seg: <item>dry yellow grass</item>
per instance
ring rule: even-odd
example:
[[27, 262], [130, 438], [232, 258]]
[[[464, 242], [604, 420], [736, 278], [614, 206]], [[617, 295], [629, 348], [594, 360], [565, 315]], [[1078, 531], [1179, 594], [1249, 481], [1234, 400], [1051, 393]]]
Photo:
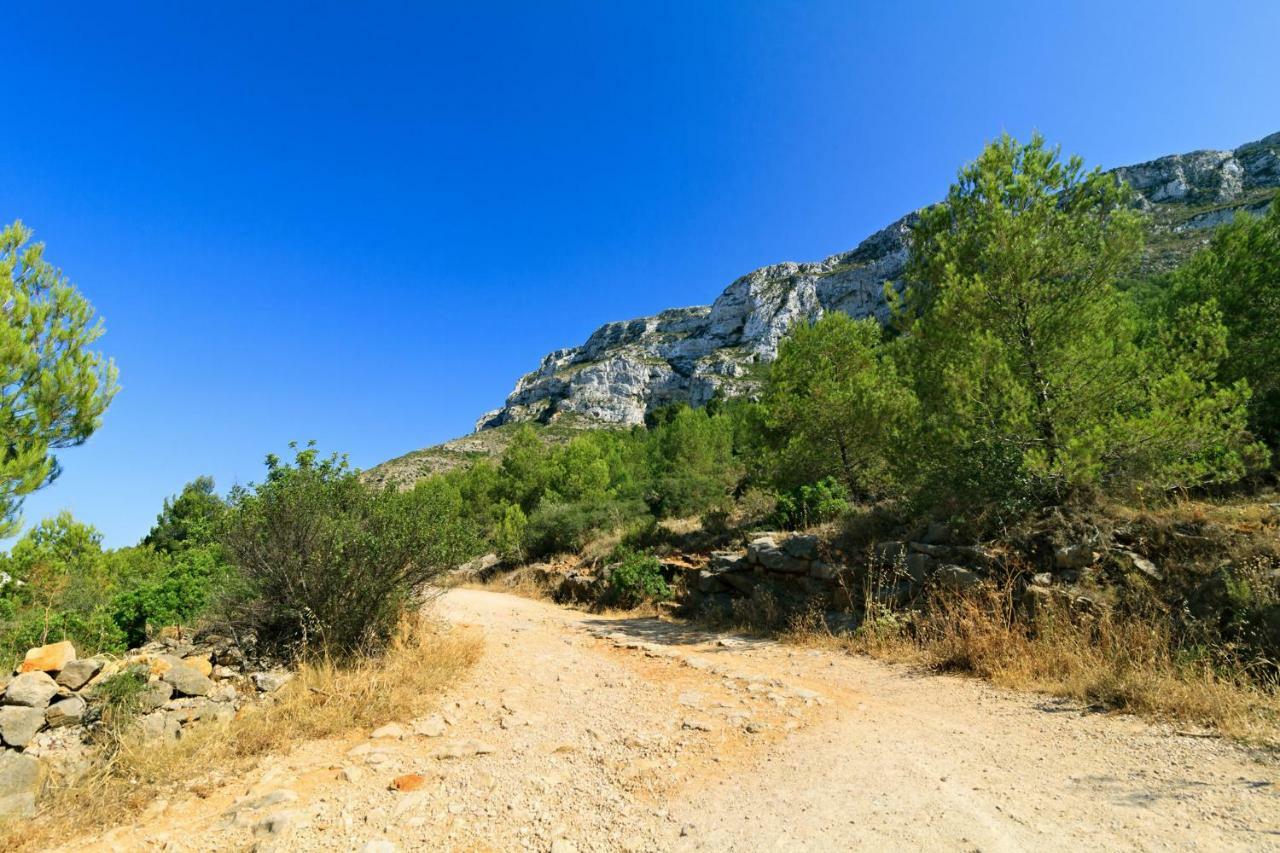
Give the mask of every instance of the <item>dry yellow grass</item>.
[[936, 596], [908, 622], [905, 615], [885, 610], [854, 633], [832, 634], [818, 619], [796, 619], [783, 634], [790, 641], [866, 654], [878, 658], [974, 675], [1006, 687], [1071, 698], [1085, 704], [1179, 724], [1203, 727], [1244, 742], [1280, 748], [1280, 697], [1273, 679], [1231, 664], [1202, 650], [1194, 655], [1177, 647], [1166, 619], [1075, 613], [1065, 606], [1043, 605], [1033, 620], [1013, 605], [1009, 591], [987, 585], [967, 594]]
[[477, 636], [436, 626], [418, 617], [407, 621], [384, 654], [339, 665], [326, 661], [304, 665], [293, 680], [279, 692], [277, 701], [248, 708], [231, 723], [197, 726], [179, 740], [161, 745], [127, 735], [104, 747], [102, 765], [71, 784], [56, 785], [46, 793], [36, 818], [0, 827], [0, 850], [38, 850], [65, 839], [67, 826], [87, 834], [125, 822], [168, 791], [185, 790], [211, 772], [225, 776], [245, 770], [263, 756], [281, 752], [300, 742], [336, 736], [415, 715], [431, 704], [435, 696], [477, 660], [483, 643]]

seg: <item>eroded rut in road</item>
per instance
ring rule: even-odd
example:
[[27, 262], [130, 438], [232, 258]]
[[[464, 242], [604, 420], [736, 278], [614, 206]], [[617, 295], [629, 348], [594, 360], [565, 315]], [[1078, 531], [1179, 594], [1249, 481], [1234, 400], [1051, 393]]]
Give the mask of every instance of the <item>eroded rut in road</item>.
[[[373, 737], [314, 742], [262, 763], [257, 773], [183, 802], [156, 803], [146, 818], [77, 849], [96, 849], [469, 850], [547, 850], [1148, 849], [1280, 849], [1280, 772], [1274, 760], [1215, 739], [1189, 737], [1127, 717], [1090, 714], [1043, 697], [1012, 693], [969, 680], [927, 675], [854, 657], [708, 633], [657, 620], [605, 618], [495, 592], [462, 589], [449, 592], [438, 605], [444, 617], [484, 633], [487, 650], [477, 667], [443, 697], [438, 711]], [[421, 775], [417, 790], [392, 790], [394, 778]]]

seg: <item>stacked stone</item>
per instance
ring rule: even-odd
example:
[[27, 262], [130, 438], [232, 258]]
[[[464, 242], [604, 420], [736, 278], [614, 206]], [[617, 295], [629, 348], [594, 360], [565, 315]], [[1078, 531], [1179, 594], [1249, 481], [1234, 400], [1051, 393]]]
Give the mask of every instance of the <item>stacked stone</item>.
[[[785, 610], [812, 606], [845, 611], [862, 604], [853, 600], [854, 573], [845, 564], [822, 557], [819, 537], [808, 534], [766, 534], [751, 541], [745, 551], [714, 551], [708, 564], [690, 577], [691, 602], [696, 609], [729, 612], [735, 600], [767, 594]], [[919, 537], [925, 541], [882, 542], [873, 546], [868, 567], [876, 572], [873, 594], [886, 600], [906, 600], [929, 585], [961, 589], [977, 584], [999, 561], [990, 550], [977, 546], [954, 546], [937, 544], [938, 532], [931, 530]]]
[[143, 679], [145, 685], [136, 698], [139, 713], [137, 724], [143, 737], [178, 739], [185, 728], [202, 721], [229, 721], [244, 703], [274, 692], [289, 678], [286, 672], [244, 672], [245, 654], [227, 637], [207, 637], [199, 645], [177, 637], [166, 637], [116, 659], [104, 655], [80, 659], [71, 641], [61, 641], [29, 650], [13, 675], [0, 675], [0, 817], [29, 815], [50, 773], [72, 778], [87, 769], [91, 760], [93, 733], [100, 725], [103, 685], [113, 678], [131, 672]]

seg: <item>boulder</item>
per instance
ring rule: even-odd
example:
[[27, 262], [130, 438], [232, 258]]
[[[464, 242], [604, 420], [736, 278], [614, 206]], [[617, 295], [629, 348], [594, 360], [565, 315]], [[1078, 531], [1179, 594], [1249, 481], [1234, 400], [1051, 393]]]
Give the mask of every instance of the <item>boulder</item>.
[[143, 738], [147, 740], [176, 740], [178, 736], [180, 725], [179, 721], [163, 710], [158, 710], [140, 717], [138, 721], [138, 728]]
[[44, 765], [36, 758], [10, 750], [0, 750], [0, 818], [27, 817], [34, 813], [36, 800], [43, 786], [46, 775]]
[[1090, 565], [1094, 559], [1094, 554], [1089, 546], [1077, 543], [1058, 547], [1054, 549], [1054, 564], [1056, 569], [1079, 569]]
[[696, 582], [696, 588], [699, 592], [706, 593], [712, 593], [724, 590], [720, 581], [721, 575], [709, 570], [700, 570], [697, 575]]
[[1136, 571], [1146, 576], [1152, 580], [1158, 581], [1163, 580], [1163, 574], [1152, 561], [1134, 552], [1126, 550], [1119, 550], [1121, 560], [1125, 567]]
[[935, 521], [929, 523], [923, 535], [919, 537], [920, 542], [924, 544], [931, 545], [946, 544], [952, 541], [952, 533], [949, 527], [945, 523]]
[[558, 587], [556, 596], [559, 600], [576, 601], [589, 601], [595, 598], [596, 578], [592, 575], [574, 572], [565, 576]]
[[250, 676], [256, 689], [261, 692], [268, 693], [274, 693], [284, 686], [292, 677], [291, 673], [283, 672], [256, 672]]
[[0, 699], [0, 704], [42, 708], [46, 708], [52, 697], [58, 693], [58, 686], [49, 675], [42, 671], [30, 671], [19, 674], [7, 685], [4, 695]]
[[762, 577], [753, 573], [733, 572], [718, 575], [719, 581], [731, 589], [743, 595], [750, 595], [759, 584], [763, 582]]
[[909, 547], [905, 542], [887, 541], [874, 544], [873, 549], [876, 560], [883, 565], [893, 565], [905, 559]]
[[40, 708], [13, 705], [0, 707], [0, 741], [11, 747], [25, 748], [45, 724], [45, 711]]
[[907, 555], [905, 563], [906, 572], [914, 583], [923, 583], [935, 566], [935, 558], [926, 553], [913, 552]]
[[756, 548], [754, 552], [754, 562], [769, 570], [782, 571], [783, 567], [792, 561], [777, 546]]
[[194, 670], [209, 678], [212, 673], [212, 664], [207, 656], [192, 655], [182, 658], [182, 664]]
[[181, 695], [190, 696], [205, 696], [213, 689], [214, 685], [210, 679], [200, 672], [186, 665], [179, 665], [170, 667], [162, 676], [162, 680], [173, 686], [175, 692]]
[[818, 561], [811, 563], [809, 574], [811, 578], [827, 581], [835, 580], [839, 575], [843, 567], [837, 565]]
[[45, 719], [50, 727], [58, 727], [80, 723], [84, 717], [87, 707], [85, 700], [79, 696], [71, 696], [51, 704], [45, 714]]
[[28, 650], [19, 669], [20, 673], [35, 672], [57, 673], [68, 663], [76, 659], [76, 651], [71, 641], [62, 641], [55, 643], [38, 647]]
[[935, 559], [945, 559], [953, 557], [954, 549], [948, 546], [919, 542], [912, 542], [907, 546], [911, 552], [926, 555]]
[[762, 536], [754, 539], [749, 543], [746, 553], [745, 558], [749, 563], [758, 565], [762, 564], [759, 556], [761, 552], [777, 552], [777, 541], [771, 536]]
[[819, 538], [815, 535], [802, 534], [792, 536], [785, 541], [782, 546], [783, 551], [789, 556], [801, 560], [814, 561], [819, 558]]
[[56, 679], [56, 683], [71, 690], [79, 690], [99, 673], [104, 665], [104, 660], [97, 658], [89, 658], [68, 662], [61, 670]]
[[138, 697], [139, 707], [144, 710], [154, 710], [163, 706], [172, 697], [174, 690], [172, 685], [164, 681], [152, 681], [141, 692]]
[[712, 571], [721, 572], [728, 572], [746, 570], [748, 566], [745, 553], [736, 551], [717, 551], [711, 553], [709, 567]]
[[216, 702], [233, 702], [237, 699], [239, 694], [234, 685], [225, 683], [217, 686], [208, 694], [208, 698]]
[[980, 583], [980, 577], [970, 569], [954, 565], [943, 565], [934, 574], [935, 581], [941, 588], [957, 591], [969, 589]]

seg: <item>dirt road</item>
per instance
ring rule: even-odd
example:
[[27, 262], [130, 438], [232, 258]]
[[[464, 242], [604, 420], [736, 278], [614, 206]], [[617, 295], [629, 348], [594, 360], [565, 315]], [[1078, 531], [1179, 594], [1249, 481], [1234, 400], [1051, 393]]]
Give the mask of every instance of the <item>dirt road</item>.
[[[438, 715], [407, 721], [389, 736], [313, 743], [265, 764], [259, 773], [183, 803], [157, 803], [142, 824], [113, 831], [92, 848], [193, 850], [263, 848], [290, 850], [762, 850], [1108, 850], [1131, 849], [1280, 850], [1280, 765], [1215, 739], [1187, 736], [1126, 717], [1095, 714], [1037, 696], [1011, 693], [969, 680], [928, 675], [859, 658], [710, 634], [652, 620], [601, 618], [495, 592], [456, 589], [437, 605], [448, 619], [484, 630], [487, 651], [475, 669], [445, 697]], [[423, 776], [422, 788], [409, 792], [389, 790], [390, 781], [407, 773]]]

